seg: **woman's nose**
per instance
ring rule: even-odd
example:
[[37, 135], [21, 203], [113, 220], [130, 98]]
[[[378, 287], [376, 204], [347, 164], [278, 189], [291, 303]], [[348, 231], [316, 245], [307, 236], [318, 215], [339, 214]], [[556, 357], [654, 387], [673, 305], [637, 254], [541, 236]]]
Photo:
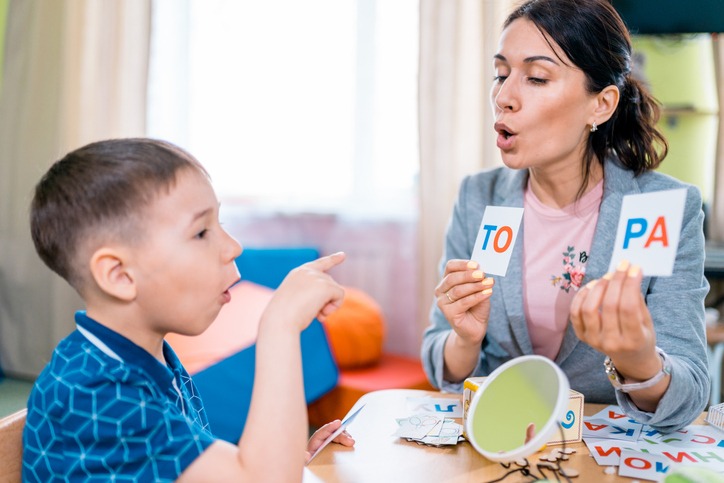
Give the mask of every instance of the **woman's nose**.
[[507, 110], [515, 110], [518, 103], [510, 78], [508, 78], [494, 90], [492, 98], [494, 110], [504, 111]]

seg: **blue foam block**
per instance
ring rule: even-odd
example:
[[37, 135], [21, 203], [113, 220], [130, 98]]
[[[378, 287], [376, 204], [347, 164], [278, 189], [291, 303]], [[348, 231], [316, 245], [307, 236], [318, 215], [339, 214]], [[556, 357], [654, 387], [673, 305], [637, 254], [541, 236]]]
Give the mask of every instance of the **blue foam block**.
[[[193, 378], [198, 388], [206, 409], [212, 433], [219, 438], [236, 444], [241, 436], [248, 414], [254, 380], [255, 362], [255, 344], [195, 374]], [[313, 402], [332, 389], [337, 385], [339, 373], [336, 363], [331, 353], [324, 330], [320, 322], [315, 320], [301, 334], [302, 360], [305, 396], [307, 403]], [[279, 388], [279, 397], [284, 397], [284, 388]]]
[[236, 260], [237, 266], [241, 275], [241, 279], [276, 289], [291, 270], [307, 262], [317, 259], [319, 255], [318, 249], [311, 247], [282, 247], [280, 248], [246, 248]]

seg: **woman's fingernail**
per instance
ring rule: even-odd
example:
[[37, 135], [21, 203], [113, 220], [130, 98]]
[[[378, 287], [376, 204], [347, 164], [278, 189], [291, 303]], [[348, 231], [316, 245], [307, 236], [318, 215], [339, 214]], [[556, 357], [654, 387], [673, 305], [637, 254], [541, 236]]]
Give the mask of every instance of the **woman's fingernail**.
[[614, 275], [613, 272], [609, 272], [605, 274], [600, 278], [607, 280], [611, 280], [611, 279], [613, 276]]
[[625, 259], [624, 259], [620, 261], [617, 267], [617, 271], [627, 271], [627, 270], [629, 267], [629, 261]]
[[478, 270], [477, 270], [472, 273], [472, 277], [478, 279], [482, 279], [483, 277], [483, 272]]
[[481, 281], [482, 285], [489, 286], [493, 284], [494, 283], [494, 279], [490, 277], [488, 277]]
[[482, 291], [483, 296], [484, 295], [486, 295], [492, 293], [492, 288], [489, 288]]
[[474, 270], [478, 268], [478, 263], [473, 261], [469, 261], [467, 264], [468, 269]]
[[634, 277], [638, 276], [641, 271], [640, 266], [636, 265], [632, 265], [629, 269], [628, 272], [628, 276], [630, 277]]
[[590, 281], [585, 287], [589, 289], [589, 290], [594, 288], [594, 287], [598, 282], [598, 280], [592, 280], [594, 281]]

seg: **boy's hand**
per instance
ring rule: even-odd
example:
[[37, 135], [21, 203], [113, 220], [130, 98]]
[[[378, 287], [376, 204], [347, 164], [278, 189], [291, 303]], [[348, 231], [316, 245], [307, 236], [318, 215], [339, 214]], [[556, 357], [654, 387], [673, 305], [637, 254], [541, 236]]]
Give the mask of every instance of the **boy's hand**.
[[301, 331], [315, 318], [321, 321], [338, 309], [344, 297], [344, 289], [326, 272], [342, 262], [346, 256], [343, 252], [339, 252], [299, 266], [290, 272], [276, 291], [272, 299], [264, 312], [263, 319], [271, 321], [283, 321], [284, 326], [290, 323]]
[[[323, 442], [335, 431], [339, 428], [342, 423], [340, 420], [335, 420], [326, 424], [316, 431], [309, 440], [306, 453], [306, 461], [309, 461], [310, 457], [314, 454]], [[333, 441], [334, 442], [351, 448], [355, 442], [353, 438], [345, 430], [338, 435]]]

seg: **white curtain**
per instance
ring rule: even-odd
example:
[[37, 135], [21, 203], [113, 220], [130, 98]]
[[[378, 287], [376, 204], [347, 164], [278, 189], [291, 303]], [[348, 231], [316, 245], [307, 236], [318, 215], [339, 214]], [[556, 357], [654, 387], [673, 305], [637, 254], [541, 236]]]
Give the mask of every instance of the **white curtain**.
[[73, 312], [82, 306], [80, 300], [67, 284], [44, 266], [35, 253], [29, 233], [28, 210], [34, 185], [53, 162], [70, 150], [92, 141], [113, 137], [140, 136], [145, 133], [145, 109], [151, 0], [52, 0], [12, 0], [9, 7], [5, 47], [4, 76], [0, 101], [0, 367], [11, 376], [33, 378], [43, 368], [57, 342], [74, 328]]
[[427, 317], [433, 298], [433, 289], [439, 281], [438, 266], [442, 253], [444, 233], [463, 176], [500, 163], [500, 157], [494, 140], [492, 112], [489, 105], [488, 96], [494, 74], [491, 62], [496, 51], [502, 23], [512, 7], [512, 0], [420, 0], [419, 130], [420, 134], [420, 182], [421, 200], [419, 225], [420, 269], [420, 299], [421, 329], [428, 325]]
[[718, 89], [718, 102], [719, 113], [717, 147], [715, 162], [715, 168], [716, 176], [715, 180], [714, 199], [709, 225], [710, 231], [710, 240], [718, 242], [724, 242], [724, 193], [721, 193], [719, 187], [724, 185], [724, 35], [713, 36], [714, 50], [714, 63]]

